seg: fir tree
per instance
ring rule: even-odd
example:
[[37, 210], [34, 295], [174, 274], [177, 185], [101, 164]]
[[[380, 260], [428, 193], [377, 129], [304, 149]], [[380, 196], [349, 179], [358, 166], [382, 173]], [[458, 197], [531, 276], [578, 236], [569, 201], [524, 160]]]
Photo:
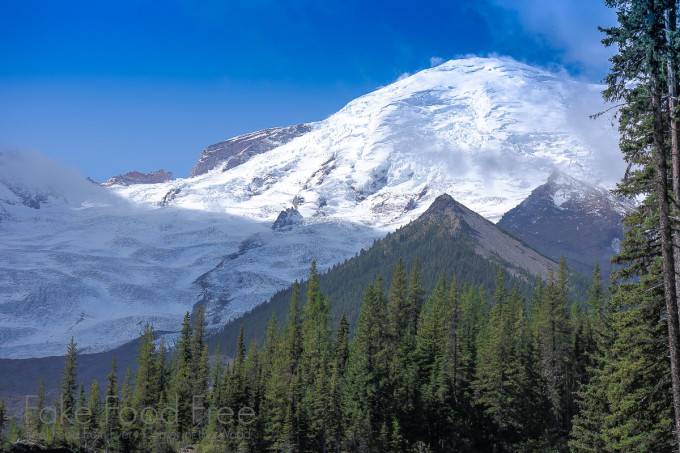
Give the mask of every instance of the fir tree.
[[28, 422], [27, 431], [30, 437], [35, 437], [39, 436], [43, 429], [43, 424], [44, 416], [42, 416], [46, 401], [45, 398], [45, 392], [44, 377], [41, 377], [39, 388], [36, 397], [36, 401], [31, 412], [26, 418]]
[[[621, 255], [629, 257], [629, 273], [635, 273], [649, 265], [649, 257], [654, 256], [659, 262], [659, 282], [663, 287], [671, 381], [674, 425], [676, 449], [680, 444], [680, 355], [678, 313], [678, 296], [680, 292], [680, 263], [675, 262], [680, 252], [673, 240], [679, 233], [673, 231], [670, 193], [672, 188], [680, 194], [680, 168], [677, 163], [677, 120], [666, 114], [678, 103], [675, 97], [670, 102], [666, 92], [676, 93], [675, 66], [677, 57], [675, 21], [676, 3], [660, 1], [608, 0], [606, 4], [616, 9], [618, 24], [602, 30], [606, 35], [604, 46], [615, 46], [618, 52], [611, 58], [612, 68], [605, 80], [608, 86], [603, 95], [607, 101], [620, 103], [619, 116], [620, 148], [630, 167], [618, 188], [619, 194], [640, 200], [637, 212], [627, 216], [627, 223], [639, 231], [636, 238], [629, 234], [623, 245]], [[675, 171], [669, 171], [668, 142], [671, 142], [675, 155], [672, 159]]]
[[418, 319], [425, 301], [425, 291], [422, 286], [422, 280], [419, 261], [415, 259], [409, 280], [409, 284], [407, 292], [407, 301], [406, 305], [409, 313], [409, 324], [411, 331], [415, 334], [418, 324]]
[[155, 336], [153, 327], [147, 323], [140, 337], [140, 343], [138, 347], [137, 366], [134, 380], [135, 384], [135, 389], [133, 398], [131, 402], [132, 405], [142, 416], [141, 411], [146, 408], [153, 408], [158, 401], [159, 395], [159, 390], [158, 386], [161, 371], [158, 366], [158, 360], [155, 342]]
[[342, 399], [345, 382], [345, 377], [349, 355], [349, 345], [348, 341], [349, 329], [349, 325], [343, 312], [340, 319], [333, 344], [332, 353], [332, 366], [330, 388], [330, 410], [329, 419], [332, 442], [337, 450], [342, 444], [344, 433], [344, 417]]
[[350, 448], [360, 449], [374, 448], [379, 441], [379, 434], [387, 415], [386, 411], [389, 398], [388, 361], [389, 330], [384, 321], [387, 310], [387, 303], [382, 285], [382, 280], [379, 276], [377, 283], [366, 290], [359, 317], [353, 343], [350, 348], [350, 357], [347, 372], [345, 396], [344, 400], [348, 421], [348, 430], [347, 435]]
[[59, 409], [59, 426], [63, 428], [67, 428], [71, 426], [71, 422], [76, 404], [76, 393], [78, 388], [76, 382], [77, 373], [76, 348], [76, 344], [72, 337], [67, 349], [62, 375], [59, 400], [60, 404]]
[[207, 322], [204, 307], [199, 306], [194, 314], [194, 319], [191, 343], [191, 354], [193, 361], [193, 388], [194, 394], [203, 396], [207, 395], [209, 368], [208, 356], [206, 350], [206, 328]]
[[193, 345], [193, 332], [189, 313], [187, 312], [184, 317], [180, 333], [180, 337], [176, 349], [177, 358], [174, 372], [171, 381], [169, 396], [169, 402], [171, 406], [176, 404], [177, 408], [177, 422], [175, 426], [177, 432], [182, 435], [192, 429], [192, 414], [191, 407], [193, 403], [193, 378], [196, 372], [194, 368], [195, 360]]
[[86, 427], [88, 431], [93, 431], [97, 430], [101, 419], [102, 411], [101, 395], [98, 382], [95, 379], [89, 389], [88, 400], [88, 411], [90, 418]]
[[283, 386], [287, 391], [287, 397], [285, 403], [285, 412], [283, 428], [277, 442], [284, 451], [291, 451], [301, 444], [298, 433], [300, 432], [302, 390], [299, 372], [299, 362], [302, 352], [302, 319], [300, 307], [300, 292], [299, 285], [296, 279], [293, 287], [283, 338]]
[[7, 423], [9, 420], [5, 403], [5, 399], [0, 399], [0, 437], [4, 431], [7, 427]]
[[114, 356], [111, 365], [111, 371], [107, 378], [107, 384], [105, 392], [103, 407], [103, 413], [101, 423], [103, 433], [106, 444], [109, 448], [116, 446], [118, 441], [119, 423], [119, 407], [120, 403], [116, 363]]
[[540, 361], [541, 374], [546, 386], [545, 391], [552, 408], [553, 428], [562, 433], [568, 432], [571, 423], [566, 414], [571, 403], [569, 382], [571, 378], [569, 364], [572, 358], [571, 343], [572, 334], [571, 329], [566, 267], [563, 256], [556, 275], [551, 269], [548, 284], [543, 293], [543, 298], [537, 314], [537, 349]]
[[259, 372], [259, 392], [260, 402], [256, 430], [262, 432], [260, 449], [265, 449], [276, 443], [283, 428], [283, 422], [285, 415], [285, 397], [282, 384], [283, 362], [281, 351], [281, 334], [279, 326], [273, 313], [270, 318], [263, 348], [261, 352]]
[[447, 421], [450, 415], [448, 406], [444, 401], [450, 393], [450, 387], [444, 367], [444, 357], [447, 333], [447, 322], [450, 316], [451, 304], [449, 298], [448, 283], [443, 273], [432, 294], [420, 315], [417, 339], [417, 353], [421, 386], [420, 391], [423, 402], [423, 409], [425, 421], [427, 441], [429, 445], [436, 444], [436, 439], [441, 439], [443, 433], [447, 428]]
[[330, 361], [331, 341], [329, 302], [320, 292], [317, 272], [313, 261], [310, 271], [307, 295], [304, 311], [302, 334], [302, 352], [300, 362], [300, 376], [304, 389], [303, 404], [306, 408], [305, 415], [305, 426], [310, 444], [319, 449], [325, 449], [329, 439], [330, 417], [330, 377], [331, 365]]
[[408, 292], [406, 276], [404, 269], [402, 260], [399, 259], [394, 270], [388, 298], [389, 300], [387, 313], [392, 337], [396, 348], [400, 341], [402, 336], [407, 332], [411, 315], [408, 310], [407, 301]]

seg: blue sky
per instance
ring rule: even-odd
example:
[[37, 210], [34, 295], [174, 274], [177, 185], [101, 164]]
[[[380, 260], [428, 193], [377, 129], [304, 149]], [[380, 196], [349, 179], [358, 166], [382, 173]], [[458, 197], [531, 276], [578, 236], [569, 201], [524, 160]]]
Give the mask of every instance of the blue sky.
[[100, 181], [130, 170], [150, 171], [165, 168], [180, 177], [188, 176], [202, 149], [218, 141], [258, 129], [320, 120], [340, 109], [348, 101], [396, 80], [401, 75], [429, 67], [434, 62], [469, 55], [500, 54], [547, 68], [566, 68], [573, 76], [598, 83], [607, 72], [609, 51], [602, 48], [597, 25], [612, 25], [615, 15], [598, 0], [578, 0], [374, 1], [273, 0], [218, 1], [168, 0], [66, 1], [0, 1], [0, 149], [37, 150]]

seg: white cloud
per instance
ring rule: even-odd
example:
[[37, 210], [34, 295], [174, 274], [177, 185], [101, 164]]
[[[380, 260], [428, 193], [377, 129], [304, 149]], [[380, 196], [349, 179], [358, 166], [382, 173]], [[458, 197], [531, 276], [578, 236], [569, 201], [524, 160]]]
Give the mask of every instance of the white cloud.
[[411, 73], [407, 72], [405, 72], [398, 76], [397, 81], [400, 81], [405, 79], [411, 76]]
[[606, 48], [601, 44], [604, 34], [598, 31], [598, 26], [609, 27], [616, 23], [615, 11], [605, 6], [604, 2], [592, 0], [554, 0], [547, 2], [543, 0], [489, 0], [498, 8], [506, 11], [507, 14], [490, 16], [486, 14], [488, 20], [492, 21], [491, 30], [495, 30], [495, 40], [506, 43], [511, 37], [507, 32], [512, 28], [510, 23], [503, 24], [497, 23], [501, 16], [514, 21], [521, 28], [520, 32], [536, 41], [543, 44], [544, 48], [551, 48], [556, 50], [555, 60], [564, 65], [576, 65], [585, 70], [600, 74], [609, 68], [608, 60], [615, 50]]
[[47, 156], [37, 151], [24, 151], [11, 150], [0, 153], [0, 183], [17, 187], [32, 193], [46, 194], [69, 204], [80, 205], [89, 203], [126, 206], [130, 204], [101, 187], [88, 181], [76, 168], [62, 165], [54, 161]]
[[431, 67], [435, 67], [438, 66], [444, 62], [444, 58], [434, 56], [430, 58], [430, 65]]

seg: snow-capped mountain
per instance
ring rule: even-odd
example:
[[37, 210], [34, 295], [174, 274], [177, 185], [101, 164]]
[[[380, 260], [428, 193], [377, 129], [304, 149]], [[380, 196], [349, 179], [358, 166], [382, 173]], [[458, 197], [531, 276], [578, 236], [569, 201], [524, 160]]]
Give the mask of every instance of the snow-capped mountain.
[[575, 81], [507, 59], [472, 58], [452, 61], [421, 72], [359, 98], [323, 121], [291, 128], [277, 128], [229, 140], [205, 149], [192, 177], [148, 185], [117, 185], [99, 189], [87, 200], [60, 202], [53, 197], [30, 207], [12, 189], [17, 171], [0, 173], [0, 228], [3, 234], [0, 249], [0, 357], [35, 357], [62, 353], [72, 334], [85, 351], [105, 350], [135, 338], [144, 322], [151, 321], [161, 331], [177, 331], [183, 314], [199, 303], [206, 306], [213, 327], [240, 315], [306, 273], [312, 259], [322, 270], [351, 256], [377, 238], [418, 217], [443, 192], [494, 222], [547, 180], [555, 169], [590, 183], [610, 183], [622, 167], [616, 146], [617, 134], [609, 119], [588, 120], [588, 115], [603, 110], [599, 86]]
[[605, 281], [613, 268], [609, 262], [610, 257], [619, 251], [619, 246], [623, 238], [622, 218], [634, 209], [634, 203], [629, 200], [616, 198], [608, 191], [575, 179], [557, 171], [550, 176], [546, 183], [538, 187], [521, 203], [503, 216], [498, 225], [518, 236], [535, 249], [555, 259], [559, 259], [562, 254], [569, 265], [587, 275], [593, 271], [594, 263], [598, 261]]
[[[520, 202], [556, 169], [585, 181], [598, 182], [606, 179], [612, 166], [621, 168], [616, 131], [606, 117], [591, 121], [587, 116], [602, 110], [601, 87], [569, 80], [510, 60], [473, 58], [452, 61], [419, 73], [356, 99], [326, 120], [305, 126], [312, 130], [301, 135], [289, 131], [282, 145], [264, 152], [243, 156], [239, 165], [233, 166], [230, 159], [206, 173], [164, 185], [122, 188], [117, 192], [140, 203], [157, 204], [173, 191], [173, 205], [193, 209], [237, 213], [271, 223], [282, 210], [295, 206], [308, 223], [336, 218], [368, 225], [392, 228], [402, 223], [404, 210], [422, 211], [441, 193], [448, 192], [465, 205], [494, 221]], [[269, 131], [233, 139], [227, 142], [251, 141], [254, 135], [269, 141]]]

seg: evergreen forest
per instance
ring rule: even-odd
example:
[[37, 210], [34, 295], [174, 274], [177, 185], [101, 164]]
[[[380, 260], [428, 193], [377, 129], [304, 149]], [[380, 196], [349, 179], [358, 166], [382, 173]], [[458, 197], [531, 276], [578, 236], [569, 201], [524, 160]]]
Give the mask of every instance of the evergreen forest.
[[[586, 291], [570, 291], [571, 278], [563, 259], [542, 282], [509, 278], [502, 263], [479, 281], [469, 281], [456, 269], [439, 267], [445, 260], [436, 247], [414, 260], [407, 252], [395, 257], [389, 270], [359, 271], [360, 278], [323, 282], [313, 262], [305, 285], [296, 284], [284, 295], [287, 306], [272, 316], [261, 340], [248, 343], [242, 327], [225, 350], [209, 350], [204, 309], [186, 315], [174, 348], [168, 348], [148, 324], [141, 334], [135, 370], [129, 369], [120, 383], [114, 360], [107, 382], [93, 382], [88, 389], [77, 385], [77, 345], [72, 341], [67, 351], [57, 398], [48, 398], [41, 384], [21, 420], [10, 420], [4, 401], [0, 401], [0, 430], [3, 448], [20, 450], [18, 440], [47, 448], [62, 448], [68, 451], [341, 452], [680, 452], [680, 140], [677, 73], [680, 50], [676, 0], [605, 0], [616, 12], [617, 24], [602, 29], [604, 45], [614, 50], [603, 96], [617, 112], [621, 151], [628, 167], [616, 189], [616, 195], [636, 200], [636, 209], [624, 218], [625, 238], [614, 260], [618, 271], [605, 283], [596, 266]], [[337, 305], [327, 293], [336, 287], [351, 295]], [[485, 269], [488, 263], [474, 262], [474, 269]]]

